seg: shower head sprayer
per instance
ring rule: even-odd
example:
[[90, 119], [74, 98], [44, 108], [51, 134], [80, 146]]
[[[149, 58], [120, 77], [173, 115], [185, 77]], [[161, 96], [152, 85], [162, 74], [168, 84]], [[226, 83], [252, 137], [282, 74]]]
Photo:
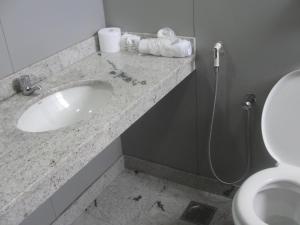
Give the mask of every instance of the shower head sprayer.
[[220, 66], [220, 53], [222, 52], [223, 48], [223, 43], [220, 41], [216, 43], [213, 48], [214, 56], [214, 66], [215, 68], [219, 68]]

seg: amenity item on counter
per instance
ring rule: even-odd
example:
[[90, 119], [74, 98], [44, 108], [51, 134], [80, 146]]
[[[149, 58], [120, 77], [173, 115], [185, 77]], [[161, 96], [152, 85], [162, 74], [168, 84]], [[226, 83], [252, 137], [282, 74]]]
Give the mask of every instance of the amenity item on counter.
[[158, 31], [157, 34], [157, 38], [166, 38], [171, 40], [175, 40], [177, 38], [175, 33], [172, 29], [167, 27], [168, 28], [163, 28]]
[[110, 27], [108, 28], [104, 28], [100, 30], [99, 29], [98, 35], [100, 47], [101, 52], [113, 53], [121, 51], [120, 50], [121, 31], [121, 29], [117, 27]]
[[157, 38], [142, 39], [139, 43], [139, 52], [145, 54], [150, 54], [159, 56], [172, 57], [186, 57], [192, 55], [192, 45], [190, 41], [182, 39], [176, 37], [175, 33], [172, 29], [168, 28], [164, 28], [159, 30], [157, 34]]
[[126, 33], [124, 33], [121, 37], [120, 45], [121, 49], [121, 50], [131, 52], [138, 52], [138, 46], [141, 39], [141, 37], [137, 35]]

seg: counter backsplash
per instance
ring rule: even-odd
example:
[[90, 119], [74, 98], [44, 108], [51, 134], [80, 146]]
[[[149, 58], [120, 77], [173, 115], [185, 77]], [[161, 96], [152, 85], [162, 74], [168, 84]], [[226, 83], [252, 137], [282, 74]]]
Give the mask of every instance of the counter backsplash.
[[99, 47], [98, 46], [98, 40], [97, 36], [93, 36], [89, 38], [68, 48], [57, 53], [45, 59], [27, 67], [0, 80], [0, 102], [12, 96], [16, 93], [14, 89], [12, 84], [14, 79], [15, 79], [21, 75], [30, 75], [33, 84], [38, 83], [46, 78], [46, 77], [58, 72], [88, 56], [98, 51]]
[[[95, 35], [83, 41], [61, 51], [45, 59], [31, 65], [0, 80], [0, 102], [12, 96], [16, 93], [13, 87], [13, 80], [22, 75], [30, 75], [31, 80], [33, 85], [34, 85], [45, 79], [53, 74], [63, 70], [67, 67], [79, 61], [96, 52], [100, 50], [97, 33]], [[186, 37], [178, 36], [179, 38], [183, 38], [188, 40], [192, 42], [193, 49], [193, 53], [195, 53], [195, 38], [191, 37]], [[156, 35], [145, 33], [133, 33], [141, 36], [144, 38], [148, 38], [153, 37]]]

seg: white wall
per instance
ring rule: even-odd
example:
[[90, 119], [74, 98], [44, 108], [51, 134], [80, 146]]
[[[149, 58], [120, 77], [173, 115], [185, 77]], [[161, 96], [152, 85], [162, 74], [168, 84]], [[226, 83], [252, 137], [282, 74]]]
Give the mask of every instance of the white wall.
[[[0, 78], [6, 76], [40, 60], [52, 55], [57, 52], [85, 39], [91, 36], [99, 29], [105, 26], [103, 4], [101, 0], [29, 0], [25, 1], [11, 0], [0, 0], [0, 20], [2, 25], [3, 33], [6, 39], [4, 43], [3, 36], [0, 29]], [[8, 51], [4, 51], [7, 47]]]

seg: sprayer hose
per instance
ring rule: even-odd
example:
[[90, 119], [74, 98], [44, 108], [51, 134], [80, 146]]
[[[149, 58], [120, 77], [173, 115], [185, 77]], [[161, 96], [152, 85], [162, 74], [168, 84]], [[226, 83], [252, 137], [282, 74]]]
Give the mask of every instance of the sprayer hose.
[[247, 162], [247, 163], [245, 171], [240, 178], [234, 181], [228, 182], [230, 181], [226, 181], [217, 175], [216, 171], [213, 165], [212, 158], [212, 146], [211, 148], [212, 142], [212, 136], [214, 125], [215, 115], [217, 100], [218, 93], [219, 73], [219, 69], [220, 68], [216, 67], [214, 68], [215, 74], [215, 87], [214, 94], [213, 107], [211, 120], [209, 133], [208, 152], [209, 165], [212, 173], [215, 178], [221, 183], [231, 185], [236, 184], [242, 181], [246, 178], [248, 173], [250, 169], [251, 156], [250, 145], [250, 127], [251, 109], [246, 109], [245, 111], [247, 112], [246, 127], [245, 131], [246, 139]]

